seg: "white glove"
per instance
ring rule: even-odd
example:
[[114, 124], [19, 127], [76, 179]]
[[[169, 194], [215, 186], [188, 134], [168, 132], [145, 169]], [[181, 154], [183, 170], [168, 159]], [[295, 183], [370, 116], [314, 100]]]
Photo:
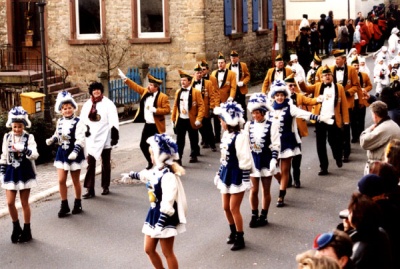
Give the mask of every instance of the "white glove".
[[237, 84], [237, 86], [242, 87], [243, 87], [244, 83], [243, 85], [243, 81], [239, 81]]
[[75, 160], [76, 159], [78, 154], [77, 153], [73, 151], [73, 152], [70, 153], [68, 157], [69, 160]]
[[318, 103], [322, 103], [324, 100], [324, 96], [323, 95], [319, 95], [316, 99], [316, 100]]
[[277, 164], [277, 160], [274, 158], [272, 158], [270, 162], [270, 169], [271, 175], [274, 175], [275, 169], [276, 171]]
[[121, 176], [121, 182], [126, 183], [130, 183], [134, 180], [129, 176], [129, 173], [122, 173]]
[[331, 116], [327, 115], [320, 115], [319, 117], [319, 121], [322, 122], [326, 123], [327, 124], [333, 124], [334, 121]]
[[217, 172], [216, 175], [214, 178], [214, 185], [218, 186], [217, 185], [220, 178], [220, 177]]
[[231, 97], [230, 96], [227, 100], [227, 102], [232, 102], [234, 99]]
[[46, 139], [46, 143], [48, 146], [52, 145], [54, 141], [53, 138], [48, 138], [50, 139]]
[[157, 237], [161, 236], [162, 232], [162, 227], [157, 225], [156, 225], [154, 229], [154, 231], [151, 237], [153, 238], [157, 238]]
[[127, 78], [125, 74], [118, 68], [118, 74], [122, 80], [123, 78], [124, 82]]
[[19, 151], [20, 152], [24, 150], [24, 143], [15, 143], [13, 146], [15, 150]]
[[196, 126], [200, 126], [201, 124], [201, 122], [197, 120], [196, 119], [195, 124]]
[[149, 108], [150, 112], [155, 113], [157, 110], [157, 108], [153, 107], [151, 107]]

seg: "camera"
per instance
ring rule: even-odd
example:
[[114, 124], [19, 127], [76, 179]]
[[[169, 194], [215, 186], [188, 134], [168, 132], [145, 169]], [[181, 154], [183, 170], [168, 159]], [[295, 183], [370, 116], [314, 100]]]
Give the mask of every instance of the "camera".
[[340, 219], [348, 219], [349, 214], [349, 210], [347, 209], [345, 209], [341, 211], [340, 210], [339, 215]]

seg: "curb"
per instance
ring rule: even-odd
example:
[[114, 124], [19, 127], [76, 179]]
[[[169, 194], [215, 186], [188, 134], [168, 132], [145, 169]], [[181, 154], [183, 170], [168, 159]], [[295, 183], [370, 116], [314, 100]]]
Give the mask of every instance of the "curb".
[[[59, 191], [59, 186], [55, 186], [51, 188], [37, 194], [30, 197], [29, 202], [29, 204], [31, 204], [48, 197]], [[1, 218], [9, 214], [8, 209], [9, 208], [5, 208], [0, 210], [0, 218]], [[96, 170], [95, 174], [97, 175], [101, 173], [101, 166], [100, 166], [96, 168]], [[73, 185], [72, 184], [72, 180], [70, 179], [68, 180], [67, 181], [67, 188], [68, 188]], [[21, 202], [17, 202], [16, 205], [17, 210], [21, 209], [22, 207]], [[85, 177], [86, 173], [80, 175], [80, 182], [83, 182]]]

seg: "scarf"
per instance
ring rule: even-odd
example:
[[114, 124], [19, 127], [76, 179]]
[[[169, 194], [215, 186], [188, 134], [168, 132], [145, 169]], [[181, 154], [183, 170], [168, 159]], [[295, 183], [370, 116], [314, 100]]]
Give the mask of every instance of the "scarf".
[[91, 96], [92, 106], [90, 111], [88, 117], [91, 121], [97, 121], [97, 113], [96, 104], [101, 101], [102, 101], [103, 97], [103, 95], [101, 95], [98, 97]]
[[278, 110], [288, 106], [289, 99], [287, 98], [280, 104], [279, 104], [275, 101], [274, 100], [273, 107], [276, 110]]

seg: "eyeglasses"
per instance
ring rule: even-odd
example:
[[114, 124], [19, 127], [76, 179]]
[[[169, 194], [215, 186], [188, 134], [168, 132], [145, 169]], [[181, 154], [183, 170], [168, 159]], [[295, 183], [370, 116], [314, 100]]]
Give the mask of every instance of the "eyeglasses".
[[293, 84], [289, 84], [288, 87], [291, 87], [289, 88], [294, 87], [297, 85]]
[[317, 235], [315, 239], [314, 240], [313, 244], [313, 248], [319, 250], [325, 248], [329, 243], [333, 241], [334, 237], [334, 235], [331, 231], [330, 233], [325, 233]]

